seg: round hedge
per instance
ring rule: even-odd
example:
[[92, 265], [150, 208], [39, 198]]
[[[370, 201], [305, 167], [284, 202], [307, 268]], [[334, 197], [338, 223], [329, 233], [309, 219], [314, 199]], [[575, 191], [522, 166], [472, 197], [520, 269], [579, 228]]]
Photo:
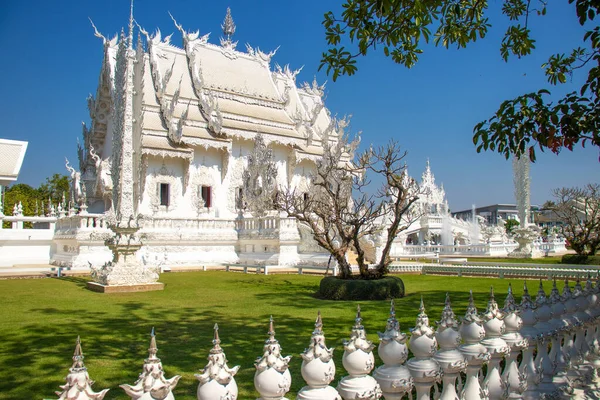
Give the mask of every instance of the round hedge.
[[324, 299], [335, 300], [381, 300], [404, 297], [405, 293], [404, 283], [399, 277], [393, 276], [388, 276], [378, 279], [369, 280], [361, 279], [343, 279], [333, 276], [329, 276], [322, 279], [320, 283], [319, 296]]
[[566, 264], [571, 264], [592, 265], [600, 265], [600, 255], [589, 256], [585, 255], [571, 254], [564, 254], [561, 260], [561, 263]]

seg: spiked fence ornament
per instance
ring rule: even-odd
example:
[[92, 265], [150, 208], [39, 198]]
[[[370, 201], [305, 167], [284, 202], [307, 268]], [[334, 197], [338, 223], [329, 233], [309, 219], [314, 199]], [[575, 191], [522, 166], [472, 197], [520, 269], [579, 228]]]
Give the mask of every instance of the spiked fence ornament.
[[238, 394], [238, 388], [234, 377], [237, 373], [240, 367], [236, 366], [232, 368], [228, 368], [226, 356], [220, 345], [221, 341], [219, 335], [219, 327], [215, 323], [214, 328], [213, 346], [209, 353], [208, 362], [204, 369], [200, 370], [200, 374], [194, 375], [200, 383], [197, 392], [197, 400], [227, 399], [236, 399]]
[[55, 392], [59, 396], [59, 400], [102, 400], [108, 391], [110, 389], [105, 389], [97, 393], [93, 391], [91, 387], [94, 383], [89, 376], [83, 361], [84, 357], [79, 336], [78, 335], [73, 358], [73, 363], [66, 378], [66, 384], [61, 386], [62, 392]]
[[150, 345], [148, 349], [148, 357], [144, 361], [142, 372], [134, 385], [130, 385], [124, 384], [120, 386], [126, 393], [130, 397], [135, 400], [174, 400], [173, 390], [176, 386], [181, 376], [177, 375], [170, 379], [165, 379], [163, 367], [161, 361], [157, 356], [158, 352], [154, 328], [152, 328], [150, 341]]

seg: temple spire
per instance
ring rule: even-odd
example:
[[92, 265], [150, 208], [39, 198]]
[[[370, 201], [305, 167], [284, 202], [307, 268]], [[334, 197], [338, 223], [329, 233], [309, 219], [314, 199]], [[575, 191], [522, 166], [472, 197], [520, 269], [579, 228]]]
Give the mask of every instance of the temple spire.
[[223, 33], [228, 41], [231, 42], [231, 38], [234, 33], [235, 33], [236, 27], [235, 25], [232, 17], [230, 8], [228, 6], [225, 18], [222, 25], [221, 25], [223, 32]]
[[221, 46], [231, 49], [235, 49], [237, 42], [232, 42], [232, 37], [236, 30], [236, 27], [232, 17], [230, 8], [228, 6], [226, 15], [224, 20], [221, 26], [225, 38], [221, 38]]
[[128, 47], [129, 49], [133, 49], [133, 23], [134, 25], [133, 11], [134, 1], [132, 0], [130, 2], [130, 15], [129, 22], [128, 43]]

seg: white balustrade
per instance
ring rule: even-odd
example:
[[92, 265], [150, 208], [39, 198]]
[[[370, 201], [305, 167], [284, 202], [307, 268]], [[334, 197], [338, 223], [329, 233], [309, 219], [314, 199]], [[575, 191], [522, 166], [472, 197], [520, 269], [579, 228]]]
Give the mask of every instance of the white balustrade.
[[[296, 399], [305, 400], [376, 399], [397, 400], [412, 395], [413, 384], [418, 400], [450, 400], [572, 398], [587, 398], [586, 390], [594, 390], [600, 359], [598, 340], [600, 278], [595, 287], [589, 276], [584, 289], [578, 282], [572, 293], [567, 281], [561, 297], [555, 283], [548, 298], [541, 285], [534, 303], [525, 285], [521, 303], [517, 306], [510, 286], [502, 311], [498, 306], [491, 291], [486, 312], [479, 316], [471, 292], [465, 317], [459, 327], [448, 297], [436, 332], [432, 329], [422, 301], [419, 313], [409, 343], [414, 356], [404, 366], [407, 356], [406, 335], [400, 332], [393, 301], [384, 333], [380, 333], [379, 355], [384, 364], [375, 370], [373, 377], [368, 374], [374, 369], [373, 344], [367, 340], [359, 307], [349, 341], [344, 342], [343, 364], [349, 375], [341, 379], [337, 390], [329, 385], [335, 377], [333, 349], [326, 346], [319, 312], [309, 346], [302, 354], [302, 376], [308, 385], [300, 390]], [[256, 363], [255, 387], [263, 400], [283, 399], [290, 387], [289, 357], [282, 357], [271, 318], [263, 355]], [[234, 377], [239, 367], [229, 368], [219, 340], [218, 328], [215, 324], [213, 344], [206, 367], [196, 376], [200, 382], [196, 398], [203, 400], [216, 398], [237, 399], [237, 386]], [[149, 356], [144, 363], [143, 373], [133, 386], [121, 385], [130, 397], [142, 399], [159, 398], [174, 399], [173, 390], [179, 378], [164, 379], [161, 361], [156, 356], [156, 341], [152, 334]], [[102, 399], [107, 390], [97, 393], [92, 393], [78, 340], [66, 383], [59, 394], [60, 399], [72, 398], [84, 386], [86, 395], [80, 399]], [[442, 393], [431, 396], [433, 385], [437, 393], [440, 378], [443, 382]], [[455, 381], [466, 368], [465, 384]], [[489, 362], [485, 379], [480, 378], [482, 367]], [[522, 355], [521, 366], [517, 365], [520, 351]], [[539, 355], [534, 359], [533, 355], [535, 346]], [[561, 346], [561, 337], [565, 338], [566, 344]], [[501, 369], [503, 357], [506, 365]]]

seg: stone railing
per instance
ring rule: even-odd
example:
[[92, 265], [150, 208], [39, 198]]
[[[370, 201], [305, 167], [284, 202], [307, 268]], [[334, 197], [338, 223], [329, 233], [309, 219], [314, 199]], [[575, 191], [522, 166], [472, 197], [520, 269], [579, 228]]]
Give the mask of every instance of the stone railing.
[[[415, 255], [431, 253], [438, 253], [441, 255], [468, 255], [475, 256], [479, 255], [496, 256], [505, 256], [518, 247], [518, 243], [487, 243], [485, 244], [463, 245], [413, 245], [407, 244], [402, 246], [400, 255]], [[534, 248], [540, 251], [544, 254], [561, 254], [566, 252], [565, 239], [550, 242], [534, 241], [532, 244]]]
[[[510, 286], [502, 309], [498, 306], [492, 289], [486, 310], [480, 314], [475, 306], [472, 291], [464, 317], [459, 321], [456, 317], [448, 297], [436, 328], [432, 327], [422, 299], [410, 336], [400, 331], [393, 301], [387, 321], [382, 321], [378, 352], [383, 364], [374, 370], [374, 345], [367, 339], [359, 306], [351, 331], [350, 340], [344, 342], [343, 366], [346, 371], [336, 388], [329, 386], [336, 377], [336, 368], [332, 356], [333, 349], [326, 347], [323, 323], [319, 312], [311, 338], [307, 335], [308, 348], [302, 353], [301, 375], [307, 384], [298, 392], [297, 399], [343, 400], [358, 399], [362, 400], [413, 398], [414, 391], [418, 400], [437, 399], [512, 399], [591, 398], [600, 362], [600, 280], [594, 285], [589, 277], [584, 288], [578, 281], [572, 288], [566, 280], [561, 294], [555, 282], [550, 295], [545, 294], [541, 282], [535, 300], [531, 297], [525, 284], [520, 304], [516, 301]], [[275, 334], [275, 322], [271, 316], [263, 354], [255, 364], [254, 385], [261, 399], [283, 399], [291, 386], [290, 357], [285, 357]], [[216, 324], [208, 365], [198, 375], [197, 400], [237, 399], [238, 391], [235, 376], [240, 367], [228, 367]], [[156, 356], [157, 348], [156, 338], [152, 332], [148, 358], [144, 360], [143, 371], [136, 386], [120, 385], [132, 398], [149, 398], [159, 393], [164, 398], [172, 398], [179, 377], [165, 379], [162, 364]], [[91, 381], [83, 362], [81, 346], [78, 338], [71, 368], [60, 398], [77, 389], [81, 400], [102, 398], [107, 389], [97, 394], [91, 389]], [[409, 349], [413, 356], [408, 361]]]
[[58, 218], [56, 225], [56, 230], [62, 232], [72, 232], [81, 229], [87, 230], [94, 229], [100, 229], [104, 230], [108, 229], [108, 225], [105, 219], [105, 214], [95, 214], [87, 213], [85, 214], [77, 214]]
[[280, 220], [280, 216], [267, 216], [258, 218], [251, 217], [247, 217], [236, 220], [236, 229], [239, 231], [253, 231], [274, 230], [279, 229]]
[[201, 230], [223, 230], [232, 229], [236, 226], [234, 220], [226, 219], [187, 218], [178, 218], [176, 217], [170, 218], [151, 217], [143, 220], [143, 229], [152, 230], [166, 230], [175, 229], [200, 231]]
[[599, 271], [600, 267], [587, 266], [539, 264], [483, 265], [475, 265], [467, 263], [463, 265], [423, 264], [421, 270], [422, 274], [436, 274], [466, 276], [484, 276], [504, 278], [509, 277], [536, 278], [550, 279], [557, 278], [584, 278], [589, 274], [596, 275]]
[[8, 222], [12, 225], [7, 229], [25, 229], [24, 223], [28, 222], [32, 223], [33, 229], [54, 229], [54, 225], [58, 219], [56, 217], [38, 216], [28, 216], [20, 215], [8, 216], [0, 215], [0, 229], [3, 229], [3, 222]]

